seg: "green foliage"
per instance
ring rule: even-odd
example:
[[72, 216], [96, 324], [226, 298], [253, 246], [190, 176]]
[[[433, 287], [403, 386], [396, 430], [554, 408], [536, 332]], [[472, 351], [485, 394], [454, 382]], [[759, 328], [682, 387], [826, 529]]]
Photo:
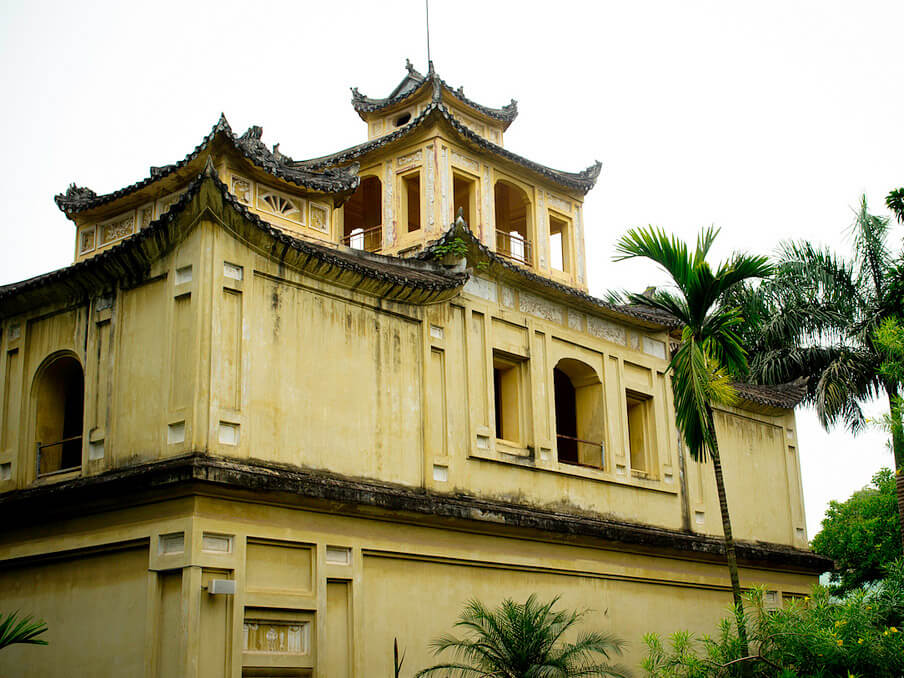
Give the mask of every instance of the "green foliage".
[[574, 642], [565, 642], [562, 637], [585, 616], [586, 612], [553, 610], [558, 598], [542, 603], [532, 594], [523, 605], [506, 598], [495, 610], [490, 610], [477, 600], [469, 601], [454, 625], [467, 633], [462, 639], [448, 634], [433, 641], [434, 655], [449, 651], [453, 660], [420, 671], [417, 676], [443, 675], [464, 678], [573, 678], [580, 676], [629, 676], [628, 670], [622, 666], [609, 663], [610, 655], [622, 653], [624, 642], [612, 635], [600, 632], [580, 632]]
[[902, 556], [902, 545], [896, 503], [895, 479], [892, 470], [885, 468], [872, 478], [872, 486], [856, 491], [846, 502], [831, 501], [821, 530], [812, 541], [812, 550], [835, 560], [836, 569], [831, 576], [831, 592], [837, 595], [847, 593], [882, 578], [886, 564]]
[[453, 255], [459, 258], [463, 258], [467, 255], [468, 251], [467, 243], [460, 237], [457, 236], [444, 243], [439, 243], [433, 247], [433, 251], [435, 252], [441, 257], [448, 255]]
[[671, 277], [677, 291], [656, 290], [646, 295], [631, 294], [629, 299], [635, 303], [654, 306], [678, 318], [683, 326], [682, 341], [671, 362], [672, 380], [675, 395], [676, 419], [694, 460], [704, 461], [716, 445], [709, 407], [714, 403], [730, 403], [735, 394], [729, 382], [729, 373], [744, 373], [747, 368], [746, 353], [739, 340], [737, 329], [743, 320], [737, 309], [724, 303], [725, 297], [733, 288], [746, 280], [768, 276], [773, 271], [765, 257], [737, 254], [713, 270], [706, 258], [719, 230], [711, 227], [701, 232], [693, 251], [683, 242], [658, 228], [631, 229], [616, 245], [617, 261], [638, 257], [648, 258], [661, 266]]
[[904, 325], [895, 317], [885, 318], [874, 333], [874, 340], [881, 359], [880, 372], [889, 380], [898, 383], [904, 383]]
[[679, 631], [669, 636], [668, 647], [656, 633], [645, 636], [648, 652], [641, 665], [648, 678], [722, 678], [745, 675], [751, 678], [835, 678], [865, 677], [886, 678], [901, 676], [904, 668], [904, 562], [900, 560], [889, 566], [887, 576], [874, 590], [857, 590], [841, 600], [832, 597], [827, 589], [816, 586], [811, 598], [787, 603], [783, 609], [766, 609], [763, 589], [746, 594], [750, 646], [756, 650], [745, 656], [740, 651], [740, 644], [729, 620], [722, 620], [717, 637], [703, 636], [698, 640], [686, 631]]
[[742, 313], [749, 308], [747, 334], [752, 358], [751, 371], [756, 381], [775, 384], [806, 378], [808, 387], [807, 401], [815, 407], [821, 423], [826, 429], [841, 423], [856, 433], [867, 423], [860, 404], [889, 391], [879, 369], [881, 359], [873, 341], [874, 332], [900, 300], [894, 300], [895, 259], [887, 246], [889, 219], [870, 214], [864, 197], [851, 228], [853, 256], [848, 260], [827, 249], [805, 241], [783, 243], [774, 278], [746, 297]]
[[47, 631], [47, 624], [40, 620], [34, 620], [29, 616], [18, 619], [18, 612], [13, 612], [0, 619], [0, 649], [15, 644], [24, 644], [47, 645], [47, 641], [37, 637]]
[[889, 209], [894, 212], [897, 218], [900, 222], [904, 223], [904, 188], [900, 188], [891, 191], [886, 199], [886, 204]]

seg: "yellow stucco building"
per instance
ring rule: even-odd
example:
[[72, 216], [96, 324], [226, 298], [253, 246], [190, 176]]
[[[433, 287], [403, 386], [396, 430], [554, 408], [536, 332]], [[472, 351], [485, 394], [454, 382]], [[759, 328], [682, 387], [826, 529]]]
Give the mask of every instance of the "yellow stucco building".
[[[391, 676], [393, 638], [407, 651], [405, 676], [431, 662], [428, 641], [450, 628], [466, 599], [561, 595], [562, 606], [592, 609], [587, 621], [630, 641], [626, 662], [637, 665], [643, 633], [684, 627], [707, 632], [731, 602], [712, 469], [692, 462], [680, 445], [666, 369], [675, 324], [649, 307], [612, 305], [587, 294], [582, 203], [601, 166], [574, 173], [547, 168], [505, 149], [503, 135], [518, 113], [515, 103], [496, 109], [477, 104], [429, 70], [425, 76], [409, 65], [402, 83], [384, 100], [353, 93], [352, 104], [366, 123], [368, 141], [329, 156], [299, 162], [262, 143], [260, 127], [236, 136], [224, 117], [183, 161], [151, 169], [149, 178], [103, 196], [73, 185], [55, 200], [75, 226], [74, 265], [0, 289], [0, 606], [46, 619], [50, 647], [17, 646], [0, 652], [0, 675], [188, 677], [291, 676]], [[764, 585], [771, 605], [807, 592], [827, 562], [808, 552], [793, 409], [802, 395], [798, 388], [742, 386], [739, 405], [716, 412], [743, 586]]]

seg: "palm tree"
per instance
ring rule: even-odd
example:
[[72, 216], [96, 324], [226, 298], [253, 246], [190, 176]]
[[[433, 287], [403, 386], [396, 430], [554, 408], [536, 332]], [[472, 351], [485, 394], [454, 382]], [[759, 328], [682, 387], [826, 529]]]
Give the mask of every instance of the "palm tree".
[[[754, 379], [764, 383], [780, 383], [803, 377], [808, 380], [807, 402], [815, 407], [820, 423], [827, 429], [842, 423], [853, 433], [859, 432], [867, 423], [861, 404], [883, 394], [889, 401], [893, 451], [897, 475], [904, 472], [904, 436], [901, 429], [900, 380], [883, 367], [883, 350], [876, 340], [877, 331], [887, 319], [904, 319], [904, 264], [887, 246], [889, 219], [869, 214], [864, 196], [851, 229], [853, 256], [848, 261], [828, 249], [808, 242], [788, 242], [780, 247], [780, 258], [774, 278], [748, 298], [747, 302], [762, 309], [759, 322], [749, 324], [750, 340], [756, 347], [750, 370]], [[904, 493], [898, 492], [899, 515], [904, 519]]]
[[574, 642], [564, 642], [561, 637], [585, 616], [586, 612], [553, 610], [558, 597], [544, 603], [539, 602], [536, 595], [532, 595], [522, 604], [506, 598], [496, 610], [488, 610], [478, 599], [468, 602], [455, 625], [468, 633], [465, 637], [442, 636], [431, 643], [435, 656], [448, 650], [453, 654], [453, 660], [419, 671], [416, 677], [439, 675], [456, 676], [460, 678], [576, 678], [580, 676], [631, 676], [625, 667], [608, 663], [611, 654], [621, 654], [624, 642], [609, 634], [598, 632], [584, 632], [579, 634]]
[[723, 476], [722, 463], [714, 422], [713, 404], [730, 404], [737, 397], [730, 376], [745, 373], [747, 368], [746, 353], [735, 330], [743, 320], [737, 308], [725, 303], [726, 295], [745, 281], [769, 276], [773, 270], [766, 257], [737, 254], [713, 270], [705, 259], [719, 230], [709, 227], [698, 236], [695, 252], [691, 252], [685, 243], [651, 226], [644, 229], [632, 229], [618, 242], [616, 261], [640, 257], [655, 261], [670, 275], [677, 291], [656, 290], [644, 295], [630, 295], [631, 301], [654, 306], [675, 316], [682, 324], [681, 342], [673, 354], [669, 367], [675, 400], [676, 422], [692, 458], [699, 463], [712, 459], [721, 514], [725, 547], [739, 636], [746, 655], [747, 643], [736, 554]]
[[13, 612], [0, 619], [0, 649], [15, 644], [24, 644], [47, 645], [47, 641], [36, 637], [47, 631], [47, 624], [40, 620], [34, 621], [30, 615], [18, 620], [18, 612]]

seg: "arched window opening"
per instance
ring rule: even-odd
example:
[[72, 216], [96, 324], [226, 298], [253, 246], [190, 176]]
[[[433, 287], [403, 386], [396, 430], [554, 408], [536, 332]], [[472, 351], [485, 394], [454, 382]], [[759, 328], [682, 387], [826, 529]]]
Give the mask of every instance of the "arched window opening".
[[501, 180], [496, 183], [494, 189], [496, 227], [497, 253], [518, 263], [528, 266], [532, 265], [533, 257], [529, 227], [531, 215], [530, 199], [523, 190], [511, 183]]
[[65, 356], [55, 360], [45, 368], [38, 378], [36, 410], [36, 444], [37, 456], [36, 465], [38, 477], [78, 469], [82, 462], [82, 437], [84, 394], [84, 377], [81, 365], [74, 357]]
[[365, 250], [371, 252], [378, 252], [382, 247], [382, 185], [378, 177], [369, 176], [363, 177], [357, 190], [344, 205], [344, 223], [343, 244], [354, 249]]
[[592, 367], [580, 361], [567, 358], [559, 361], [553, 371], [558, 462], [602, 469], [605, 464], [603, 436], [603, 418], [602, 383]]

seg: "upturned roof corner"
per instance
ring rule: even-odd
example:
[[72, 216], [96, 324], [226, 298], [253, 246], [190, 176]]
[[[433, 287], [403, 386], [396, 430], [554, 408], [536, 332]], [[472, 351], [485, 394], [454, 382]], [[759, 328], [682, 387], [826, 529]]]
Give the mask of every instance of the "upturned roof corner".
[[107, 194], [99, 195], [90, 189], [71, 184], [65, 193], [58, 194], [54, 199], [58, 207], [71, 219], [80, 212], [112, 202], [136, 192], [155, 182], [179, 172], [189, 171], [199, 158], [215, 155], [225, 148], [231, 149], [259, 168], [280, 179], [312, 191], [335, 195], [350, 194], [358, 187], [357, 166], [327, 167], [316, 169], [300, 166], [290, 157], [281, 152], [278, 143], [269, 149], [261, 140], [263, 129], [259, 126], [252, 126], [241, 136], [235, 135], [225, 116], [222, 112], [210, 131], [193, 150], [180, 161], [162, 166], [150, 168], [148, 177], [130, 185]]
[[401, 104], [420, 93], [428, 86], [433, 89], [432, 100], [439, 103], [442, 93], [446, 93], [461, 104], [484, 116], [502, 122], [503, 129], [507, 129], [518, 115], [517, 102], [512, 98], [510, 103], [498, 108], [481, 105], [465, 96], [463, 87], [453, 88], [437, 74], [431, 61], [426, 76], [417, 71], [408, 59], [406, 59], [406, 74], [396, 87], [384, 98], [374, 98], [361, 94], [357, 88], [352, 88], [352, 105], [361, 118], [366, 120], [369, 114], [380, 112]]

